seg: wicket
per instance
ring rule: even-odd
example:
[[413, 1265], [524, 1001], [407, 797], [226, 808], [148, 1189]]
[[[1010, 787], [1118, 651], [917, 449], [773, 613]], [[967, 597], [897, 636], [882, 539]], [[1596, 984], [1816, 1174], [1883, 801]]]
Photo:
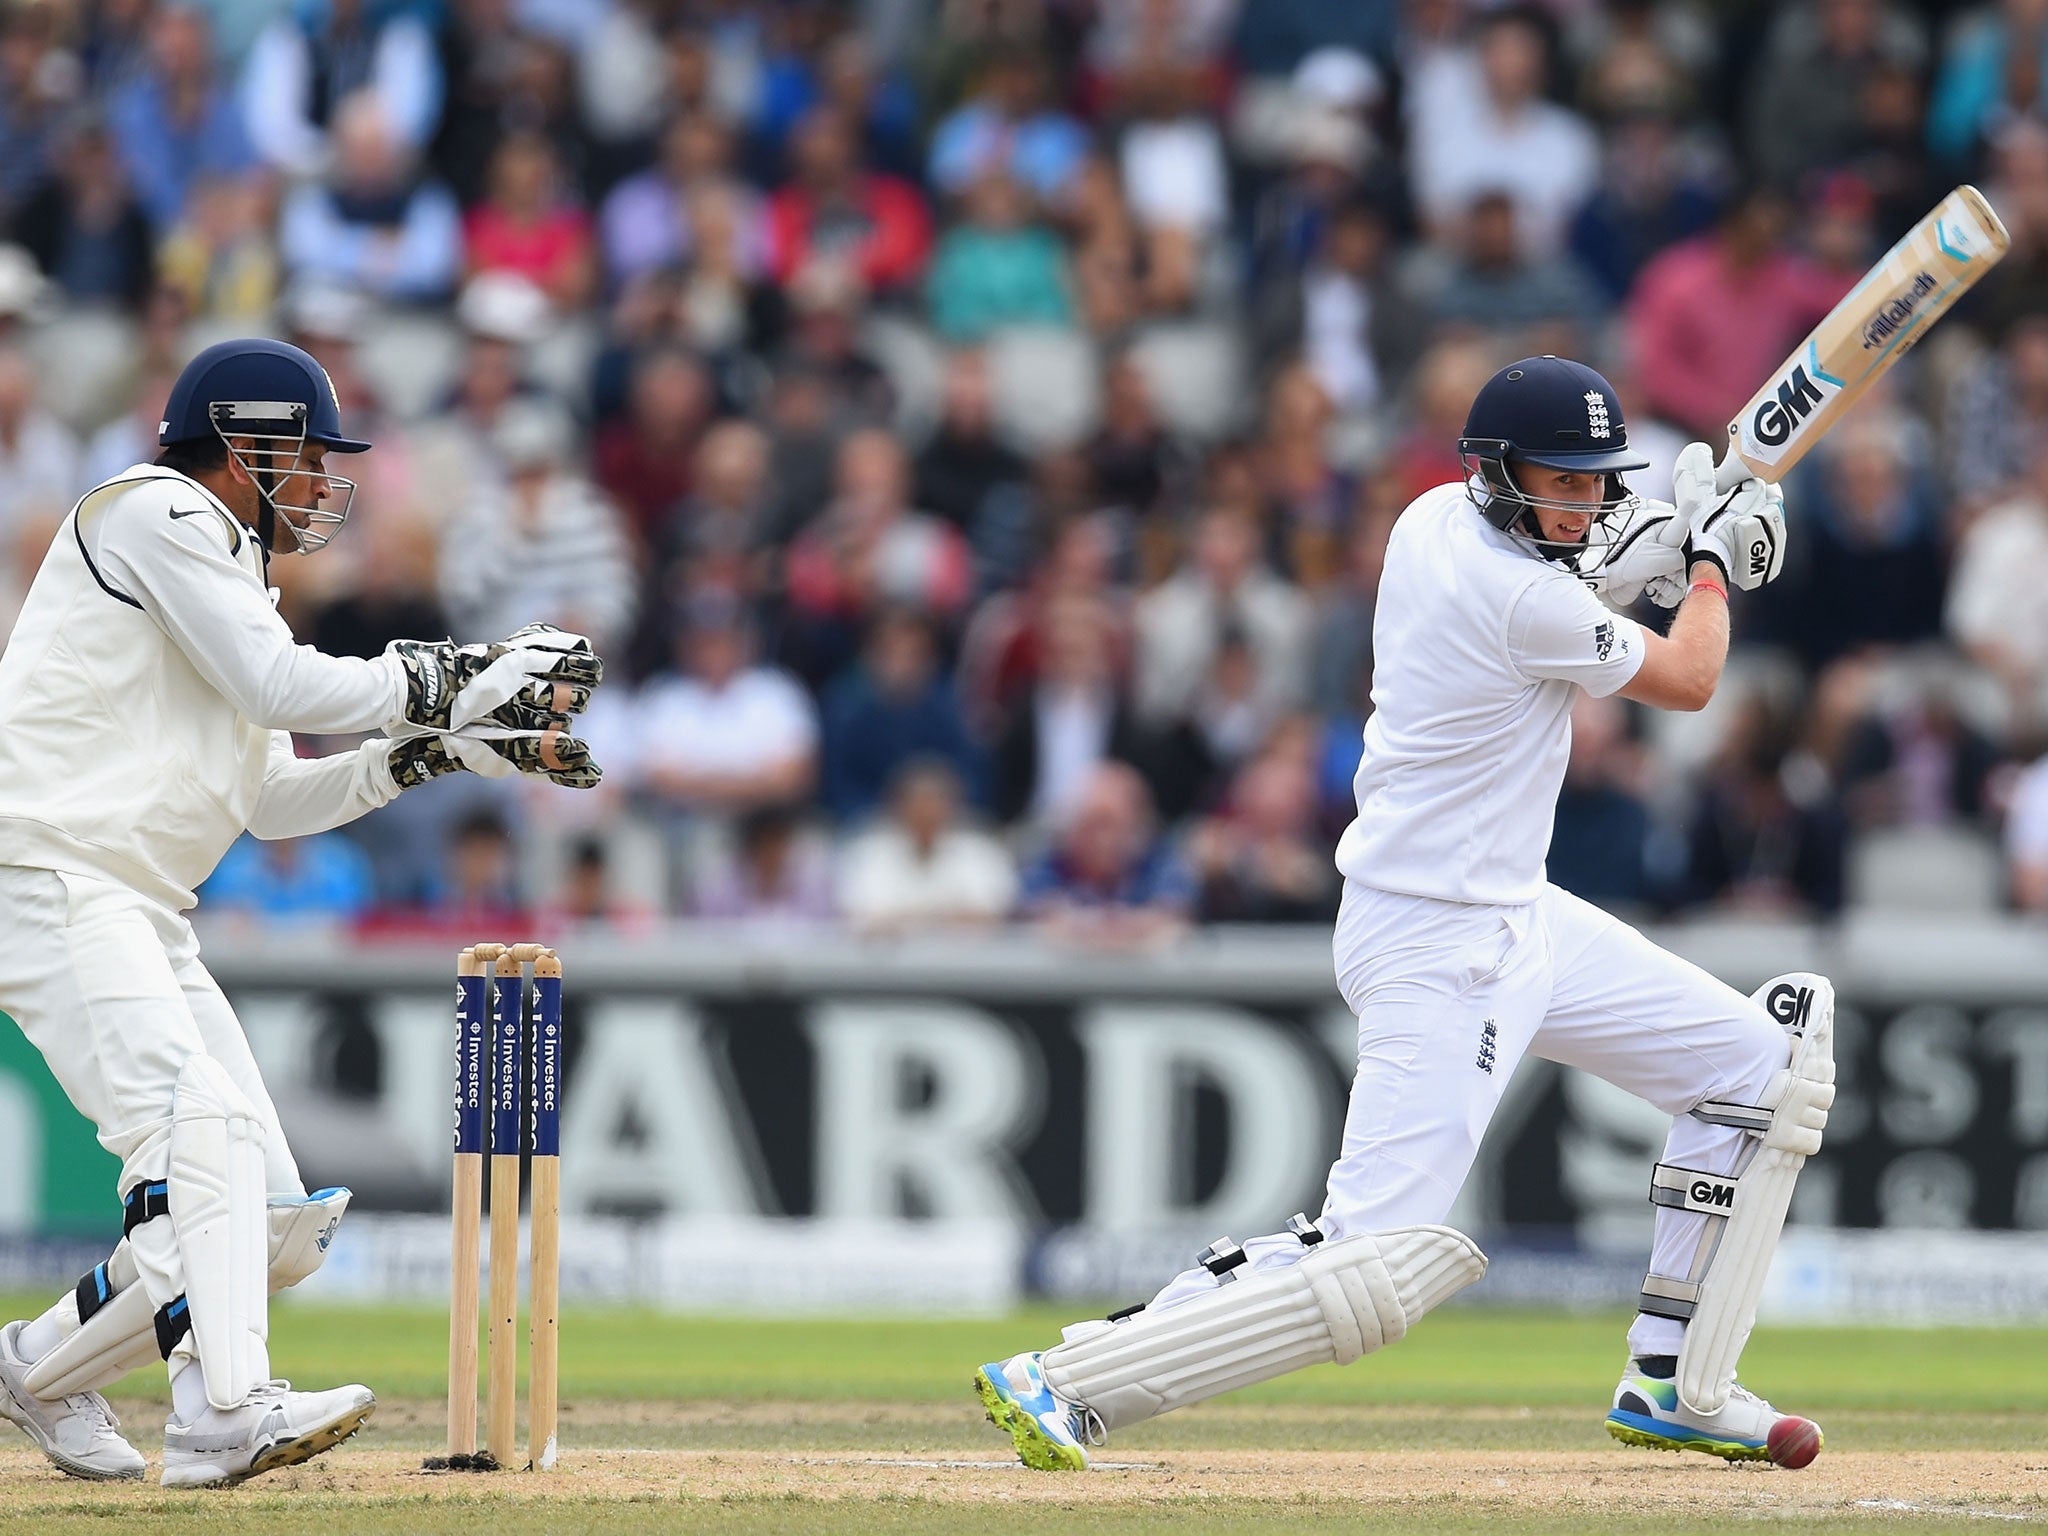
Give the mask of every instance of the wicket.
[[[551, 1470], [556, 1458], [560, 1179], [559, 1155], [562, 969], [556, 952], [542, 945], [481, 943], [462, 949], [457, 962], [457, 1028], [447, 1452], [426, 1462], [430, 1469], [490, 1471], [514, 1464], [516, 1435], [517, 1313], [521, 1153], [531, 1160], [528, 1470]], [[486, 1108], [490, 1127], [490, 1290], [484, 1450], [477, 1447], [478, 1310]], [[533, 965], [533, 1028], [530, 1042], [525, 1033], [522, 967]]]

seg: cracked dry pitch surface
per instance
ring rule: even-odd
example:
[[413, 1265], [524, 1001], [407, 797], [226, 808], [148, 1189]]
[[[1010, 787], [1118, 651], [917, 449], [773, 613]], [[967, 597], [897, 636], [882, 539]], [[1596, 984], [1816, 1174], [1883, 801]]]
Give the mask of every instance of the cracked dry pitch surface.
[[[1802, 1473], [1603, 1445], [1567, 1450], [1499, 1446], [1426, 1449], [1434, 1435], [1428, 1412], [1361, 1427], [1359, 1438], [1383, 1447], [1404, 1420], [1412, 1436], [1404, 1448], [1237, 1449], [1136, 1443], [1110, 1449], [1115, 1464], [1078, 1475], [1031, 1473], [1006, 1460], [1001, 1436], [973, 1433], [960, 1416], [899, 1405], [714, 1405], [613, 1404], [571, 1433], [558, 1470], [548, 1474], [448, 1475], [421, 1472], [433, 1415], [428, 1404], [391, 1404], [365, 1435], [310, 1463], [252, 1481], [243, 1490], [338, 1506], [396, 1499], [607, 1503], [652, 1498], [884, 1502], [905, 1499], [966, 1505], [1008, 1501], [1134, 1506], [1190, 1502], [1277, 1507], [1306, 1500], [1363, 1514], [1425, 1504], [1556, 1516], [1622, 1509], [1657, 1517], [1799, 1519], [1892, 1510], [2048, 1522], [2048, 1450], [1830, 1449]], [[125, 1503], [162, 1505], [153, 1462], [147, 1483], [89, 1484], [59, 1477], [24, 1441], [0, 1439], [0, 1510], [118, 1511]], [[149, 1447], [160, 1417], [141, 1411], [126, 1420], [138, 1444]], [[1438, 1428], [1493, 1416], [1448, 1414]], [[1216, 1438], [1227, 1445], [1230, 1426], [1219, 1422]]]

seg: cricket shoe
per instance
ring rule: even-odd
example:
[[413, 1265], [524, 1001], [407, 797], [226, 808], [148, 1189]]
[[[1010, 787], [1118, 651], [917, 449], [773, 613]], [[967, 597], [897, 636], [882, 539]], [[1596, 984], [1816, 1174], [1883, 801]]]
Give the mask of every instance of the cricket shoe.
[[1045, 1381], [1038, 1352], [1026, 1352], [1005, 1361], [987, 1364], [976, 1372], [974, 1383], [991, 1423], [1010, 1434], [1018, 1456], [1027, 1467], [1043, 1471], [1084, 1471], [1090, 1463], [1086, 1444], [1101, 1445], [1107, 1440], [1101, 1420], [1093, 1411], [1062, 1399]]
[[305, 1461], [337, 1445], [360, 1429], [375, 1408], [375, 1396], [363, 1385], [350, 1385], [322, 1392], [294, 1392], [287, 1381], [275, 1380], [257, 1386], [244, 1403], [226, 1411], [209, 1406], [193, 1424], [166, 1423], [162, 1484], [167, 1487], [189, 1487], [230, 1484]]
[[143, 1478], [147, 1466], [143, 1455], [117, 1433], [119, 1421], [98, 1392], [81, 1392], [57, 1399], [37, 1398], [24, 1385], [31, 1363], [20, 1355], [17, 1341], [24, 1322], [17, 1320], [0, 1329], [0, 1415], [20, 1426], [61, 1470], [74, 1477], [93, 1480], [134, 1480]]
[[1819, 1426], [1806, 1418], [1781, 1413], [1767, 1402], [1736, 1383], [1720, 1411], [1710, 1415], [1699, 1414], [1680, 1401], [1675, 1381], [1675, 1356], [1630, 1360], [1605, 1423], [1609, 1433], [1619, 1442], [1654, 1449], [1701, 1452], [1731, 1461], [1765, 1461], [1792, 1469], [1806, 1467], [1822, 1449], [1823, 1437]]

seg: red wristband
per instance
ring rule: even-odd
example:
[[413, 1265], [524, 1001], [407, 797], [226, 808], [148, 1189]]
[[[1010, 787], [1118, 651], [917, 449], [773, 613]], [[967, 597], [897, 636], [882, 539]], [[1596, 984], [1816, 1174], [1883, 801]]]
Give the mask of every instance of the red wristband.
[[1730, 598], [1727, 590], [1717, 582], [1705, 578], [1694, 580], [1688, 590], [1688, 597], [1692, 592], [1707, 591], [1715, 592], [1726, 603]]

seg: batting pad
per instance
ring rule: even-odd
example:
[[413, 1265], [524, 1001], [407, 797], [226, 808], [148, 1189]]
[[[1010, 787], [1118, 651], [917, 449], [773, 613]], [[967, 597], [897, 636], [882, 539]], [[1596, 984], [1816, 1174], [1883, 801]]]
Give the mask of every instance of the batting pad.
[[76, 1291], [62, 1299], [44, 1316], [51, 1317], [62, 1333], [61, 1341], [35, 1361], [25, 1376], [26, 1389], [39, 1398], [53, 1400], [78, 1392], [95, 1390], [159, 1358], [152, 1310], [147, 1293], [141, 1285], [129, 1240], [124, 1236], [106, 1262], [96, 1267]]
[[239, 1406], [255, 1386], [269, 1379], [267, 1344], [267, 1227], [263, 1121], [223, 1068], [209, 1057], [193, 1054], [183, 1065], [174, 1094], [168, 1184], [169, 1212], [184, 1273], [191, 1328], [190, 1339], [201, 1368], [209, 1403], [222, 1410]]
[[[1704, 1103], [1692, 1113], [1708, 1122], [1739, 1125], [1761, 1138], [1733, 1181], [1733, 1198], [1723, 1216], [1717, 1208], [1686, 1204], [1709, 1215], [1690, 1285], [1651, 1277], [1650, 1282], [1680, 1297], [1689, 1290], [1693, 1305], [1678, 1358], [1677, 1390], [1685, 1405], [1704, 1415], [1718, 1412], [1727, 1402], [1788, 1211], [1793, 1189], [1806, 1158], [1819, 1150], [1836, 1089], [1832, 1041], [1834, 991], [1827, 978], [1811, 973], [1790, 973], [1765, 984], [1752, 996], [1792, 1035], [1790, 1063], [1773, 1078], [1757, 1107]], [[1686, 1203], [1660, 1198], [1653, 1182], [1653, 1198], [1667, 1204]]]
[[[50, 1401], [78, 1392], [99, 1391], [160, 1357], [153, 1315], [145, 1289], [137, 1284], [137, 1269], [126, 1239], [121, 1240], [110, 1257], [47, 1313], [62, 1334], [60, 1342], [34, 1363], [24, 1379], [30, 1393]], [[271, 1294], [298, 1283], [319, 1268], [352, 1195], [348, 1188], [323, 1189], [308, 1196], [272, 1196], [268, 1202], [269, 1256], [268, 1285]]]
[[1309, 1366], [1330, 1362], [1345, 1364], [1402, 1338], [1412, 1323], [1484, 1274], [1488, 1260], [1471, 1239], [1445, 1226], [1417, 1226], [1319, 1244], [1293, 1266], [1269, 1269], [1221, 1283], [1214, 1291], [1168, 1307], [1143, 1309], [1117, 1322], [1092, 1325], [1041, 1356], [1045, 1379], [1061, 1397], [1094, 1410], [1108, 1431]]

